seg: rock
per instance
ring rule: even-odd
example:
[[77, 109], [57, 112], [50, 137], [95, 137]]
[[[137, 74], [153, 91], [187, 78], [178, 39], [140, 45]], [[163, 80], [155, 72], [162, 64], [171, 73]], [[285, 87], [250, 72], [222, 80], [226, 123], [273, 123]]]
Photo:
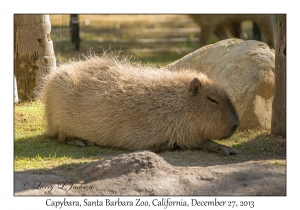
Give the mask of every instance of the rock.
[[274, 91], [275, 52], [262, 42], [251, 40], [244, 41], [240, 39], [225, 39], [212, 45], [207, 45], [168, 65], [167, 68], [174, 67], [179, 68], [183, 67], [196, 70], [205, 73], [211, 78], [218, 81], [226, 90], [236, 108], [240, 118], [240, 124], [239, 129], [242, 130], [249, 128], [255, 128], [262, 127], [270, 129], [271, 125], [271, 121], [272, 103]]
[[78, 195], [91, 195], [95, 196], [100, 195], [124, 195], [128, 196], [133, 195], [161, 195], [165, 196], [178, 195], [245, 195], [249, 196], [254, 195], [286, 195], [286, 171], [285, 167], [268, 164], [258, 164], [253, 161], [223, 165], [215, 165], [207, 167], [198, 167], [200, 166], [188, 167], [184, 166], [176, 167], [171, 165], [160, 156], [152, 152], [146, 151], [140, 151], [132, 153], [120, 155], [113, 158], [111, 160], [99, 161], [76, 166], [69, 170], [64, 167], [60, 167], [48, 170], [39, 170], [15, 172], [14, 184], [15, 188], [14, 195]]

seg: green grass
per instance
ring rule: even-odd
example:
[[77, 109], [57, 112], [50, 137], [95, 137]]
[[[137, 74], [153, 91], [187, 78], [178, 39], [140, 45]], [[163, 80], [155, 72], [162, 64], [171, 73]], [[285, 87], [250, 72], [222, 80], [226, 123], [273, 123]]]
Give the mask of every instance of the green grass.
[[283, 165], [285, 164], [281, 161], [276, 161], [270, 164], [274, 165]]
[[261, 128], [259, 129], [250, 129], [243, 131], [241, 131], [237, 130], [235, 134], [230, 138], [225, 140], [215, 140], [216, 142], [225, 144], [237, 149], [242, 150], [244, 153], [249, 154], [270, 153], [285, 153], [286, 145], [286, 139], [282, 138], [276, 138], [271, 135], [270, 134], [270, 130]]

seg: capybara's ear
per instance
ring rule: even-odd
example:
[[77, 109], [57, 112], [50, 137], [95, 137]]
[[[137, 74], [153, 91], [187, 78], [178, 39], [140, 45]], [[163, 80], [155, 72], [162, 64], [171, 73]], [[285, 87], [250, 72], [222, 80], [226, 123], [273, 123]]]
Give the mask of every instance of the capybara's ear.
[[194, 78], [190, 83], [190, 91], [194, 94], [192, 95], [196, 95], [198, 91], [198, 90], [201, 86], [201, 83], [199, 79], [198, 78]]

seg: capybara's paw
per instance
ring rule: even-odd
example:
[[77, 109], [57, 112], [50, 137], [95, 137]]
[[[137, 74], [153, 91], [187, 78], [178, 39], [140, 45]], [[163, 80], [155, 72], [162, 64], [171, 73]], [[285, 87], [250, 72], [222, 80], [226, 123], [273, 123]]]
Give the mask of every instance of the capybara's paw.
[[203, 149], [212, 152], [214, 152], [228, 156], [231, 155], [237, 155], [238, 153], [238, 151], [236, 149], [223, 145], [217, 143], [209, 139], [207, 140], [198, 147], [201, 149]]
[[238, 154], [238, 150], [237, 150], [233, 148], [221, 145], [220, 144], [220, 148], [216, 149], [219, 151], [217, 152], [227, 156], [233, 155], [237, 155]]
[[74, 139], [69, 139], [66, 141], [67, 143], [72, 145], [84, 147], [87, 146], [84, 141], [79, 139], [73, 138]]

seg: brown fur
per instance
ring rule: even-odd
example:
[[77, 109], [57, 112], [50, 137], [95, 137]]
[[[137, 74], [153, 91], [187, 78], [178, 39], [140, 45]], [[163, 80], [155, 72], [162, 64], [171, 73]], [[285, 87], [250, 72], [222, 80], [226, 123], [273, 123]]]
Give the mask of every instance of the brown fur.
[[255, 15], [243, 14], [239, 15], [237, 14], [231, 15], [222, 15], [190, 15], [191, 18], [201, 27], [201, 31], [199, 43], [199, 48], [207, 44], [210, 36], [214, 33], [220, 40], [227, 39], [233, 37], [238, 38], [245, 39], [244, 33], [243, 33], [241, 25], [242, 21], [249, 20], [255, 22], [264, 36], [269, 47], [275, 49], [275, 45], [276, 41], [275, 34], [276, 34], [274, 21], [273, 19], [273, 15]]
[[132, 64], [124, 59], [119, 59], [114, 56], [92, 56], [84, 61], [72, 62], [61, 66], [47, 77], [41, 96], [45, 106], [45, 115], [47, 123], [47, 133], [52, 136], [58, 135], [61, 142], [72, 138], [77, 138], [95, 143], [102, 146], [108, 146], [119, 147], [131, 150], [139, 150], [146, 149], [157, 151], [174, 148], [176, 146], [183, 148], [198, 148], [209, 139], [222, 139], [230, 137], [238, 125], [239, 121], [236, 111], [225, 91], [203, 74], [188, 70], [171, 71], [166, 69], [136, 64]]

